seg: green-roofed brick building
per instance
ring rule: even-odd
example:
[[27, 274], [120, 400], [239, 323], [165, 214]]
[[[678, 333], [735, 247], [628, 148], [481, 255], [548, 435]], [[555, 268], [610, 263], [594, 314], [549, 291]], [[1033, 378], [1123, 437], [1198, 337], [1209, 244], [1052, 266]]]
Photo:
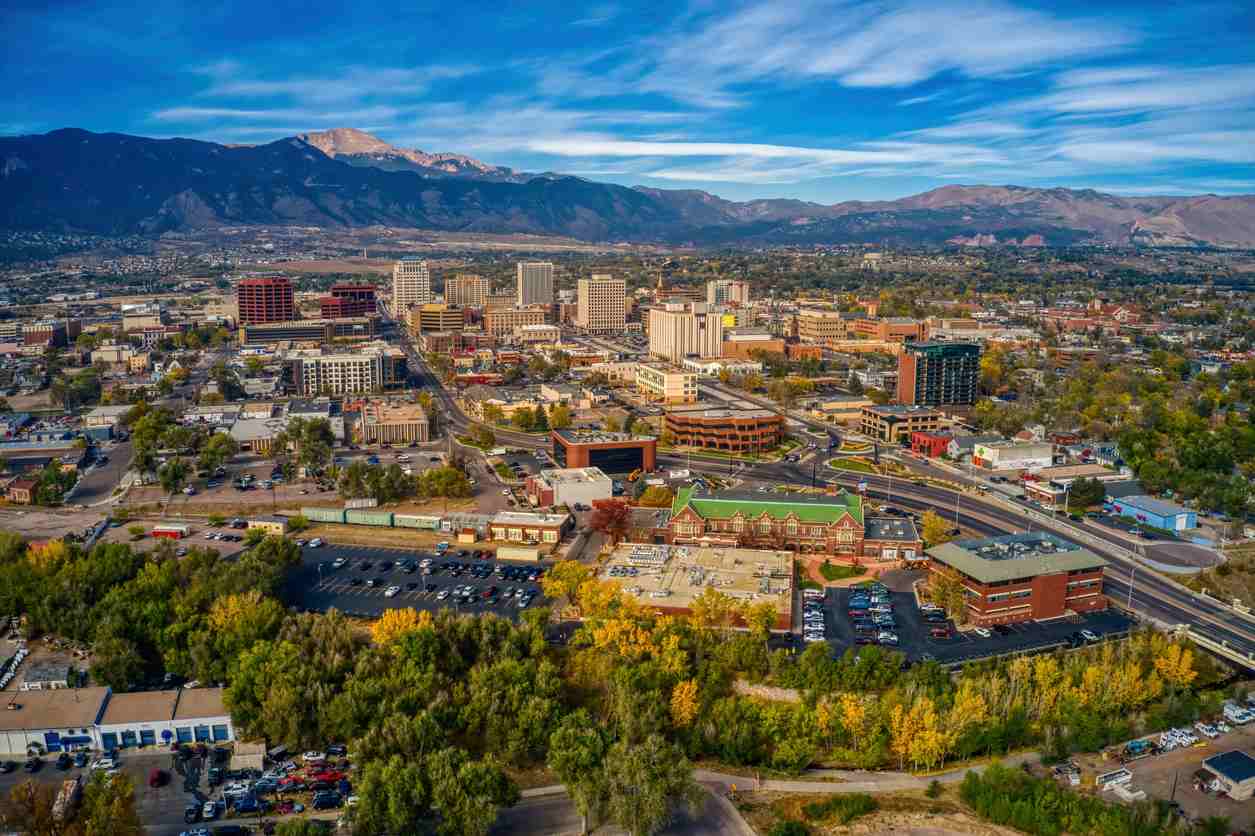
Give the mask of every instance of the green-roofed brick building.
[[714, 495], [696, 495], [690, 487], [678, 492], [673, 504], [668, 529], [668, 541], [673, 544], [694, 544], [787, 549], [803, 553], [863, 555], [864, 511], [861, 498], [853, 494], [829, 495], [762, 493], [727, 491]]

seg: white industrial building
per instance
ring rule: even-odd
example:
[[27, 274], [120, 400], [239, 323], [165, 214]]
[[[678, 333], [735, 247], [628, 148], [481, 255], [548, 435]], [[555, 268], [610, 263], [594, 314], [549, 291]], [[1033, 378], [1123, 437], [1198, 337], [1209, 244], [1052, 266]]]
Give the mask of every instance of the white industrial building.
[[1048, 442], [1026, 442], [1007, 441], [975, 444], [972, 454], [972, 462], [976, 466], [996, 471], [1007, 470], [1018, 470], [1034, 472], [1053, 466], [1053, 445]]
[[527, 495], [536, 506], [589, 505], [596, 501], [605, 500], [612, 498], [613, 482], [599, 467], [543, 469], [535, 476], [529, 477], [526, 487]]

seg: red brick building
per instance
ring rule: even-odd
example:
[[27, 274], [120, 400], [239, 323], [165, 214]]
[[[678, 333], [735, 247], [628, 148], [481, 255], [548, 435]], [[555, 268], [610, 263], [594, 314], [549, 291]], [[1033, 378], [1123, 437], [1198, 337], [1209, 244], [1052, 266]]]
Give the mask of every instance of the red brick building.
[[294, 303], [293, 287], [289, 277], [263, 277], [243, 279], [237, 284], [237, 301], [239, 312], [239, 323], [244, 324], [254, 324], [274, 322], [285, 322], [297, 319]]
[[569, 430], [554, 430], [551, 435], [554, 461], [560, 467], [572, 468], [585, 467], [597, 467], [607, 473], [618, 474], [629, 473], [634, 470], [653, 471], [657, 466], [657, 439], [651, 436], [636, 436], [628, 434], [596, 431], [584, 432]]
[[377, 313], [376, 287], [372, 285], [365, 285], [341, 283], [331, 286], [328, 296], [320, 298], [321, 318], [328, 319], [371, 315]]
[[675, 445], [747, 454], [759, 453], [772, 450], [779, 446], [783, 438], [784, 420], [782, 416], [766, 409], [743, 409], [711, 408], [701, 407], [670, 408], [665, 417], [665, 428], [674, 435]]
[[910, 449], [915, 453], [931, 458], [935, 458], [945, 454], [952, 437], [944, 434], [921, 431], [915, 431], [910, 434]]
[[1074, 543], [1045, 532], [1032, 532], [985, 539], [950, 542], [927, 550], [930, 573], [958, 579], [964, 588], [968, 619], [978, 626], [1057, 618], [1073, 613], [1082, 613], [1106, 609], [1108, 603], [1103, 591], [1105, 560]]

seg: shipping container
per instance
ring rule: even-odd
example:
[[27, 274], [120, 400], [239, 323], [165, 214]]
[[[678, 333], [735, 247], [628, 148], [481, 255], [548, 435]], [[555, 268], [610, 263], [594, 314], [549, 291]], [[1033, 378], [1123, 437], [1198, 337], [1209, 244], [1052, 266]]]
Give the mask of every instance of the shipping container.
[[305, 507], [301, 509], [301, 514], [311, 521], [343, 524], [345, 521], [345, 509], [321, 507]]
[[345, 510], [345, 521], [350, 524], [354, 524], [383, 527], [392, 527], [394, 512], [386, 512], [355, 509]]
[[503, 560], [529, 562], [539, 562], [540, 558], [538, 549], [534, 548], [515, 546], [500, 546], [496, 551], [496, 559]]
[[377, 499], [366, 497], [368, 498], [349, 499], [345, 501], [345, 509], [364, 509], [377, 507], [378, 503]]
[[441, 517], [404, 514], [395, 514], [393, 520], [394, 527], [401, 528], [409, 528], [435, 531], [440, 527]]
[[189, 536], [190, 532], [190, 528], [185, 525], [169, 524], [162, 524], [154, 527], [151, 531], [151, 536], [173, 539], [181, 539]]

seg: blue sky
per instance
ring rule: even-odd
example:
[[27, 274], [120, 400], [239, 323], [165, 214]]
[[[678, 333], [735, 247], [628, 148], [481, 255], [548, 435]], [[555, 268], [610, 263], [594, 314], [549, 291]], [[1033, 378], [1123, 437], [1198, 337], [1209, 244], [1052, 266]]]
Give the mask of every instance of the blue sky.
[[1010, 0], [766, 0], [680, 3], [416, 2], [398, 5], [334, 2], [93, 2], [9, 0], [0, 70], [7, 96], [0, 133], [36, 133], [61, 127], [251, 143], [329, 127], [357, 127], [401, 146], [463, 153], [524, 170], [553, 170], [632, 185], [704, 189], [728, 198], [791, 197], [828, 202], [896, 197], [955, 182], [1090, 187], [1127, 194], [1255, 193], [1255, 18], [1246, 2], [1014, 2]]

